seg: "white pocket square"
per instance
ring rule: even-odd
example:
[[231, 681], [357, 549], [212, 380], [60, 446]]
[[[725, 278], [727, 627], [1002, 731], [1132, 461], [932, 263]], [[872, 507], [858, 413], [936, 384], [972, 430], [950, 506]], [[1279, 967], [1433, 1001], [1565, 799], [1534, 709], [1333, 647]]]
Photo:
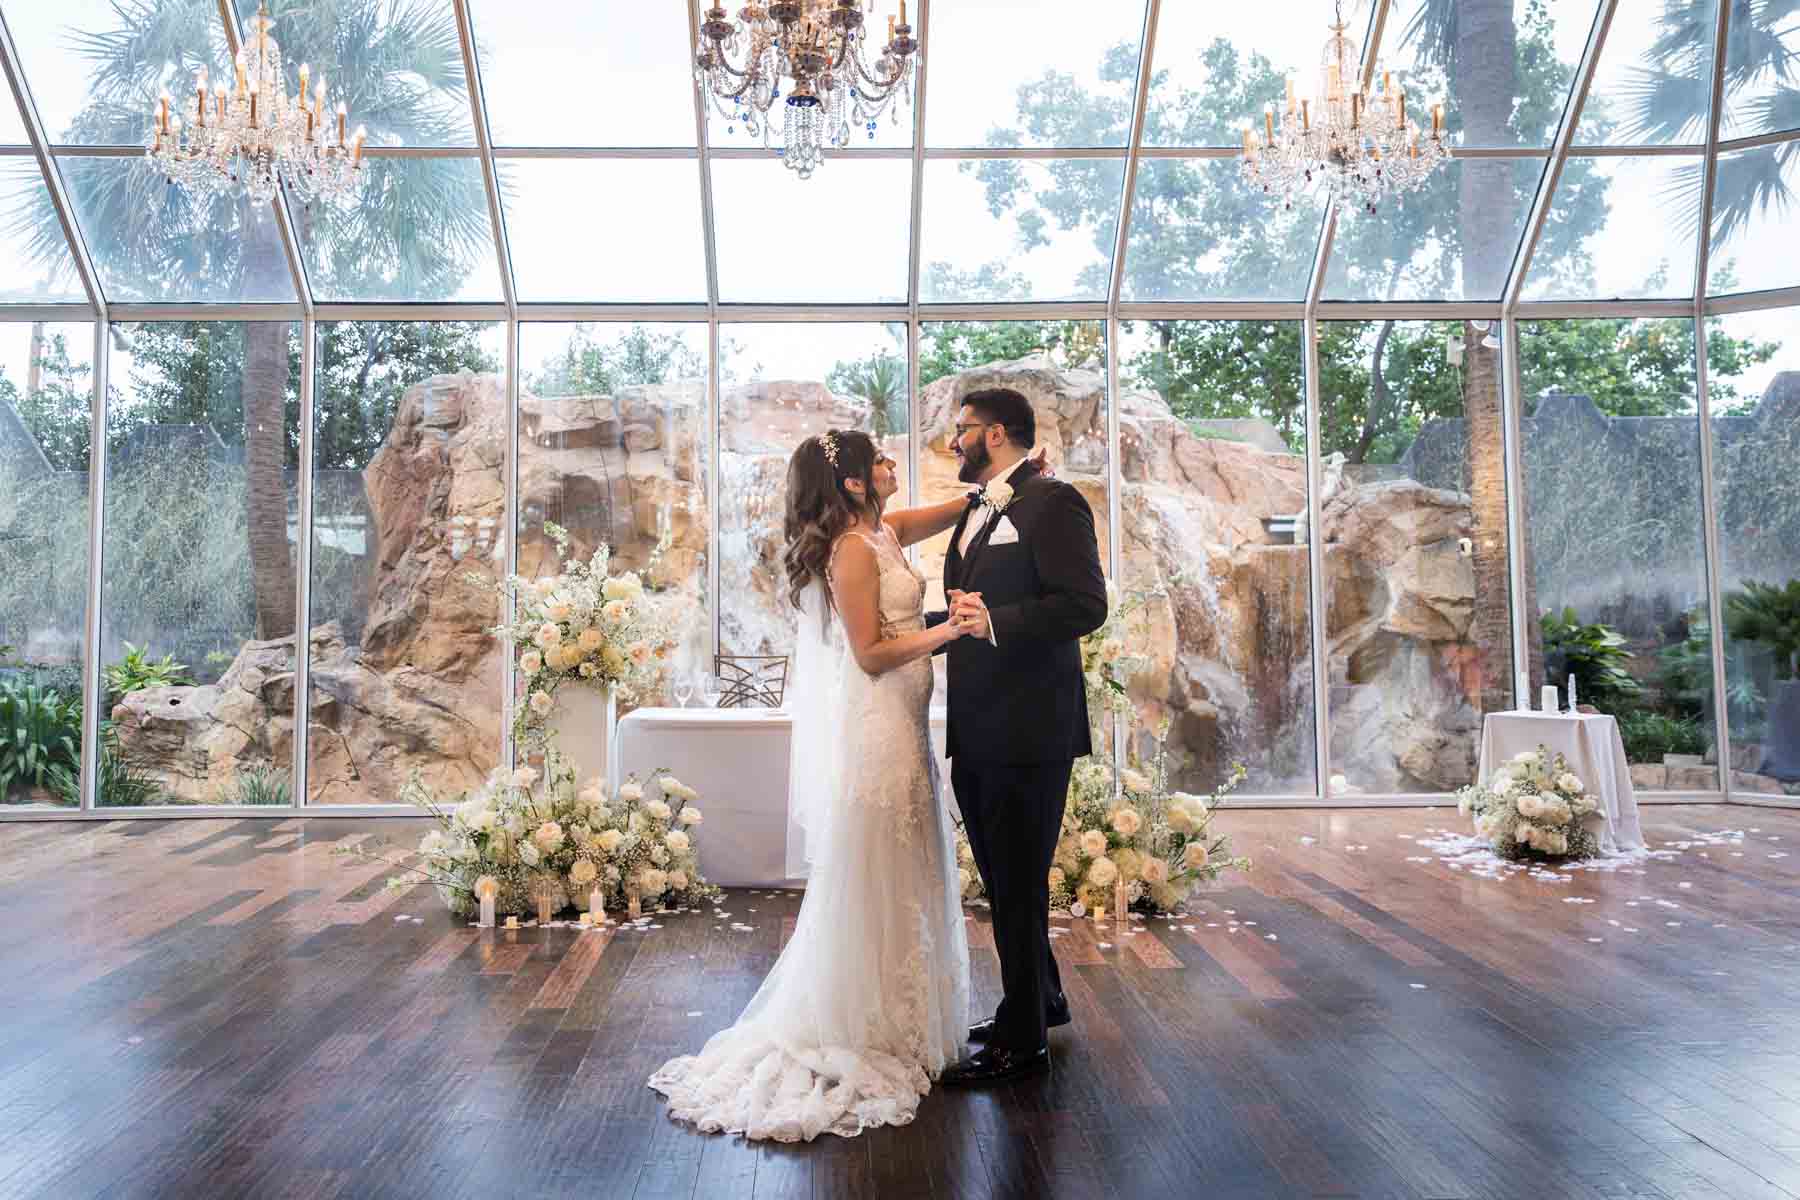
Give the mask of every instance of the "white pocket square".
[[1015, 526], [1002, 514], [998, 520], [988, 540], [989, 545], [1001, 545], [1017, 543], [1020, 538]]

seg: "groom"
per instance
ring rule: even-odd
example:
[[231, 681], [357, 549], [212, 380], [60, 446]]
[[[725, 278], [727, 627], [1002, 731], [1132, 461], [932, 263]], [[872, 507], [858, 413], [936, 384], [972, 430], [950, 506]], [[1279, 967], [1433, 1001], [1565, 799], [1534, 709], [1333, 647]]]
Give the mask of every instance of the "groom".
[[952, 610], [928, 615], [928, 625], [956, 619], [969, 634], [948, 645], [947, 751], [952, 761], [952, 783], [977, 866], [989, 896], [1004, 997], [995, 1015], [972, 1026], [969, 1038], [984, 1048], [945, 1071], [943, 1082], [957, 1086], [997, 1083], [1048, 1069], [1047, 1029], [1070, 1020], [1048, 934], [1048, 874], [1059, 838], [1073, 760], [1091, 752], [1079, 639], [1105, 622], [1107, 602], [1092, 513], [1078, 489], [1040, 474], [1025, 458], [1035, 443], [1035, 415], [1027, 398], [1010, 388], [993, 388], [967, 394], [956, 419], [953, 445], [962, 482], [981, 485], [956, 528], [943, 573]]

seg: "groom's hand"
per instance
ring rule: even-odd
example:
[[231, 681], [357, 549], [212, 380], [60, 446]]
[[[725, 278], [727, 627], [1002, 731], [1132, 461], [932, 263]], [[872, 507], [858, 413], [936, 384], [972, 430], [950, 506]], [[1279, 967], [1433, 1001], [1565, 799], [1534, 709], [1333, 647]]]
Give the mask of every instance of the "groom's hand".
[[988, 612], [979, 592], [953, 592], [951, 596], [951, 617], [968, 635], [983, 640], [990, 640], [991, 628]]

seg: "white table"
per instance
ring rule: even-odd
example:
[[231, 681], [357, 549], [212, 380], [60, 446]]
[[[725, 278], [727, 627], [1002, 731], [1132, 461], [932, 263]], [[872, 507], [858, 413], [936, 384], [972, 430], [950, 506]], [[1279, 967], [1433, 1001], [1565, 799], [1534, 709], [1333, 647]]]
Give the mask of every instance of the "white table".
[[[799, 829], [788, 818], [788, 794], [791, 718], [786, 711], [762, 708], [649, 708], [632, 711], [619, 721], [615, 738], [615, 771], [610, 773], [615, 786], [634, 772], [641, 780], [662, 767], [699, 792], [704, 821], [697, 831], [702, 871], [709, 882], [723, 886], [782, 886], [805, 876]], [[933, 707], [930, 721], [942, 779], [948, 788], [949, 771], [944, 759], [944, 711]]]
[[1610, 854], [1644, 848], [1638, 812], [1625, 752], [1615, 719], [1605, 714], [1526, 712], [1489, 713], [1484, 721], [1477, 777], [1483, 781], [1516, 754], [1543, 746], [1554, 754], [1561, 753], [1589, 792], [1597, 797], [1606, 820], [1598, 832], [1602, 852]]

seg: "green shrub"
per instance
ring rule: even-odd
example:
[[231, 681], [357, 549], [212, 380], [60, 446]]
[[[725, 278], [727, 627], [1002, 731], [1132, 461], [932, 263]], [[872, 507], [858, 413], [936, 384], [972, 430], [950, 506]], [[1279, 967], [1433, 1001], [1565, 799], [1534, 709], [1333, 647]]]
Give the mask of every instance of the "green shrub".
[[125, 642], [126, 655], [122, 660], [106, 667], [104, 673], [109, 691], [115, 701], [132, 692], [155, 686], [191, 685], [195, 682], [187, 673], [187, 665], [175, 662], [172, 654], [165, 654], [161, 660], [150, 660], [147, 649]]
[[1729, 592], [1722, 597], [1726, 632], [1735, 641], [1760, 643], [1768, 647], [1774, 657], [1776, 679], [1794, 678], [1800, 670], [1800, 579], [1794, 579], [1780, 587], [1747, 580], [1742, 589]]
[[1632, 706], [1642, 694], [1642, 684], [1623, 667], [1634, 657], [1625, 647], [1625, 638], [1609, 626], [1597, 623], [1585, 624], [1580, 621], [1573, 607], [1566, 607], [1561, 614], [1546, 611], [1541, 618], [1546, 680], [1559, 685], [1572, 673], [1577, 681], [1578, 699], [1607, 710]]
[[1620, 733], [1629, 763], [1661, 763], [1665, 754], [1703, 754], [1708, 746], [1707, 728], [1697, 719], [1671, 716], [1650, 710], [1636, 710], [1619, 717]]
[[[156, 777], [131, 765], [120, 755], [116, 732], [107, 721], [101, 728], [99, 775], [96, 790], [96, 805], [100, 807], [143, 807], [175, 803]], [[68, 766], [58, 766], [51, 771], [50, 787], [62, 803], [78, 807], [80, 800], [80, 771]]]
[[15, 786], [48, 787], [55, 767], [74, 767], [79, 761], [83, 704], [78, 697], [69, 700], [57, 691], [42, 689], [34, 684], [0, 680], [0, 798], [4, 798]]
[[221, 793], [219, 803], [252, 806], [286, 806], [292, 803], [291, 786], [287, 770], [268, 765], [259, 764], [241, 769], [232, 784]]

